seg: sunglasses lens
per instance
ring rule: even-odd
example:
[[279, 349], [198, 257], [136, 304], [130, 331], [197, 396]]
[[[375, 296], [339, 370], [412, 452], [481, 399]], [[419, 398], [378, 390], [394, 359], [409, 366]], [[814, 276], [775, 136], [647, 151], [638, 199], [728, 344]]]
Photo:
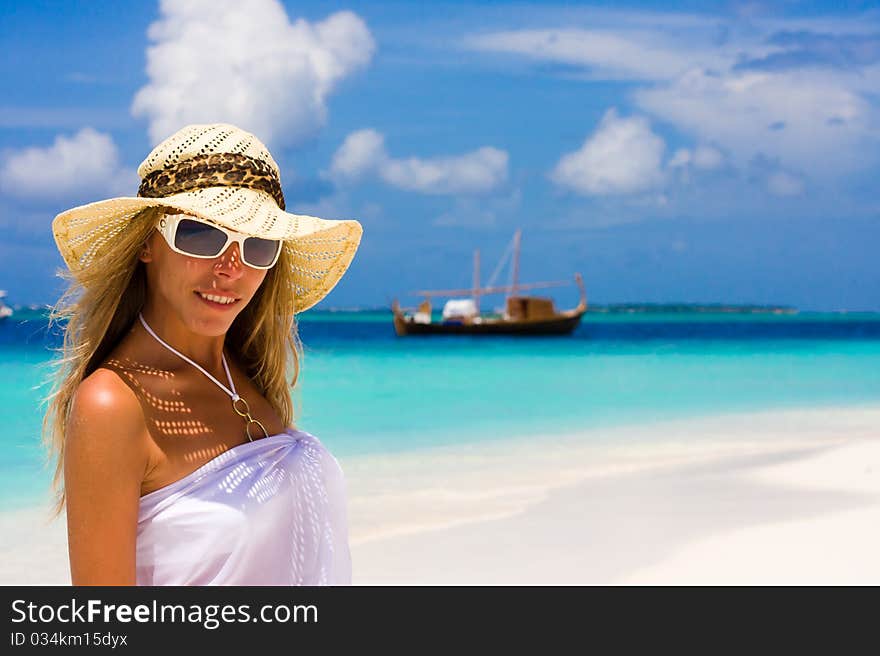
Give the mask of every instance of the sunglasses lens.
[[250, 237], [244, 240], [244, 252], [242, 255], [244, 262], [252, 266], [267, 267], [273, 263], [281, 247], [281, 241]]
[[178, 225], [174, 240], [175, 246], [185, 252], [198, 256], [217, 256], [226, 242], [226, 234], [222, 231], [205, 223], [188, 219], [181, 219]]

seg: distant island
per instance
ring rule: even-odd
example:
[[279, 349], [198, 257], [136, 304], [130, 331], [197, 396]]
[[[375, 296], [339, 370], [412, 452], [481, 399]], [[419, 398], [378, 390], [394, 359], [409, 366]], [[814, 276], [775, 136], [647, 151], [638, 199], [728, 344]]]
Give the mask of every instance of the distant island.
[[794, 314], [798, 312], [797, 308], [786, 306], [744, 305], [710, 304], [662, 303], [620, 303], [604, 305], [593, 304], [588, 307], [587, 312], [602, 313], [717, 313], [756, 314], [760, 313], [779, 314]]
[[[797, 314], [799, 309], [789, 306], [745, 305], [734, 305], [718, 303], [714, 304], [662, 303], [614, 303], [612, 304], [592, 304], [588, 306], [587, 313], [623, 314], [634, 313], [693, 313], [697, 312], [708, 313], [766, 314]], [[384, 313], [388, 311], [387, 306], [362, 306], [360, 307], [332, 307], [320, 309], [316, 308], [311, 312], [326, 313], [371, 313], [375, 312]], [[482, 314], [492, 314], [489, 310], [484, 309]]]

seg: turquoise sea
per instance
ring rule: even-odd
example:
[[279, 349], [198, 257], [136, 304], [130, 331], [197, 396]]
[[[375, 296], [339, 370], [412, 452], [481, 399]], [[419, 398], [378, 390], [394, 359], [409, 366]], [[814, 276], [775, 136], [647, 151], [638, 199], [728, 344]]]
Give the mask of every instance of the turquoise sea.
[[[298, 320], [305, 351], [298, 402], [302, 411], [296, 425], [318, 436], [341, 461], [350, 456], [404, 451], [418, 448], [566, 432], [602, 427], [752, 410], [880, 403], [880, 313], [718, 314], [588, 314], [571, 337], [494, 338], [462, 337], [396, 338], [388, 311], [350, 312], [312, 311]], [[0, 438], [0, 510], [24, 506], [45, 498], [50, 472], [41, 468], [39, 399], [48, 389], [40, 386], [60, 335], [49, 332], [42, 313], [24, 310], [0, 323], [0, 412], [5, 430]]]

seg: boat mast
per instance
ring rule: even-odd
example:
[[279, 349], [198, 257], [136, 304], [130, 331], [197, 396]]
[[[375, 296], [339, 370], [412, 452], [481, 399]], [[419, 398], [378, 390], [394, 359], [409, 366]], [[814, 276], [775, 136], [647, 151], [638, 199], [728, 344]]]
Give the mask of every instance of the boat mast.
[[478, 315], [480, 311], [480, 281], [479, 268], [480, 264], [479, 249], [474, 251], [474, 265], [473, 288], [473, 298]]
[[512, 274], [512, 280], [511, 291], [508, 295], [508, 297], [513, 296], [517, 294], [519, 267], [519, 259], [520, 245], [521, 229], [517, 229], [514, 236], [514, 256]]
[[493, 286], [494, 281], [507, 261], [508, 250], [504, 254], [498, 263], [486, 287], [480, 287], [479, 269], [480, 263], [479, 250], [475, 250], [473, 284], [472, 288], [436, 290], [421, 290], [409, 292], [414, 295], [423, 296], [428, 299], [438, 296], [452, 296], [471, 295], [479, 308], [479, 298], [485, 295], [506, 293], [508, 298], [524, 290], [571, 285], [566, 281], [558, 281], [540, 282], [519, 284], [519, 255], [521, 240], [521, 229], [517, 229], [513, 239], [508, 245], [508, 249], [513, 247], [514, 253], [514, 260], [512, 264], [512, 284], [505, 286]]

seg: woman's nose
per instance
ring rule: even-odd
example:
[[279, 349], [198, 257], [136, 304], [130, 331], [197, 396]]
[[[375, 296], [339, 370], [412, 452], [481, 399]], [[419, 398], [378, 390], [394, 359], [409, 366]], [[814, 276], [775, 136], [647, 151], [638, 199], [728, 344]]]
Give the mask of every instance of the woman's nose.
[[216, 259], [214, 269], [217, 274], [236, 279], [240, 277], [243, 273], [243, 265], [239, 248], [238, 243], [234, 242]]

